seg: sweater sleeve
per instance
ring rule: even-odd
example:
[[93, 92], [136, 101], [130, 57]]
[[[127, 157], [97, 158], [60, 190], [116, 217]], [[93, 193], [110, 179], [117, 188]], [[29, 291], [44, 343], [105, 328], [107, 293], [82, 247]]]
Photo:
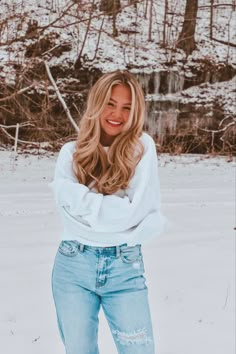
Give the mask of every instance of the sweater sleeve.
[[93, 231], [116, 232], [124, 231], [137, 226], [151, 213], [156, 212], [158, 213], [160, 208], [160, 195], [158, 175], [157, 156], [154, 142], [149, 135], [145, 141], [145, 151], [142, 158], [136, 167], [135, 173], [126, 191], [126, 196], [122, 198], [116, 195], [105, 195], [91, 191], [88, 187], [83, 185], [78, 182], [74, 175], [71, 167], [72, 163], [72, 154], [67, 144], [63, 146], [59, 154], [56, 164], [54, 179], [49, 185], [52, 187], [58, 207], [64, 207], [70, 215], [77, 217], [82, 217], [90, 226]]

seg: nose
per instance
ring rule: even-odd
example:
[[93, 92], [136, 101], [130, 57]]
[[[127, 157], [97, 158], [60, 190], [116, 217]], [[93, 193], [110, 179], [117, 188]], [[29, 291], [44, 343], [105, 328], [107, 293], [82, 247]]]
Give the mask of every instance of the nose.
[[116, 107], [113, 111], [113, 118], [118, 120], [122, 119], [122, 109], [118, 107]]

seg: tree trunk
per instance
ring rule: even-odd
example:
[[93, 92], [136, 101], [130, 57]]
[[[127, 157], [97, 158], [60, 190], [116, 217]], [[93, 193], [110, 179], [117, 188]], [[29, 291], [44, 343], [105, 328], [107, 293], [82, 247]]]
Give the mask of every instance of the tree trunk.
[[150, 0], [149, 17], [149, 24], [148, 37], [148, 41], [152, 41], [152, 30], [153, 14], [152, 16], [153, 12], [153, 0]]
[[105, 0], [101, 0], [99, 8], [101, 12], [102, 11], [106, 14], [110, 16], [112, 16], [113, 35], [114, 37], [118, 36], [118, 31], [116, 25], [116, 18], [118, 13], [121, 9], [121, 5], [120, 0], [108, 0], [110, 1]]
[[99, 9], [108, 15], [112, 15], [114, 12], [117, 13], [121, 10], [121, 5], [120, 0], [108, 0], [110, 1], [105, 0], [101, 0], [100, 4]]
[[90, 28], [91, 24], [93, 11], [92, 9], [95, 2], [95, 0], [93, 0], [92, 3], [92, 4], [89, 14], [89, 19], [87, 25], [86, 31], [83, 41], [78, 57], [76, 61], [75, 66], [79, 65], [79, 63], [81, 63], [82, 54], [85, 46], [85, 42], [86, 43]]
[[137, 4], [138, 0], [130, 0], [128, 1], [129, 5], [134, 5], [134, 6], [137, 10]]
[[165, 0], [165, 9], [164, 16], [163, 31], [163, 47], [167, 46], [166, 45], [166, 41], [167, 43], [166, 38], [167, 37], [166, 34], [167, 22], [168, 6], [168, 0]]
[[213, 24], [214, 8], [214, 0], [210, 0], [210, 38], [212, 41], [213, 37]]
[[118, 31], [116, 25], [116, 23], [117, 11], [118, 13], [117, 8], [117, 4], [118, 2], [114, 0], [113, 1], [113, 7], [112, 16], [113, 32], [113, 36], [116, 37], [118, 36]]
[[187, 55], [190, 55], [192, 52], [196, 47], [195, 38], [194, 39], [196, 25], [196, 21], [198, 8], [198, 0], [186, 0], [186, 5], [184, 19], [183, 27], [178, 39], [177, 48], [183, 49]]

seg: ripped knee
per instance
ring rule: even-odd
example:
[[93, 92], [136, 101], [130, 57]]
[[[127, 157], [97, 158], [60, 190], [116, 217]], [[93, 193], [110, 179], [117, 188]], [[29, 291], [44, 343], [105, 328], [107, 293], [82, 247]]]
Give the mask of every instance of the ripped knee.
[[114, 335], [117, 341], [118, 341], [123, 345], [140, 344], [148, 344], [153, 341], [152, 340], [147, 334], [147, 330], [144, 328], [145, 329], [140, 329], [135, 331], [129, 332], [123, 332], [116, 330], [112, 330], [112, 332]]

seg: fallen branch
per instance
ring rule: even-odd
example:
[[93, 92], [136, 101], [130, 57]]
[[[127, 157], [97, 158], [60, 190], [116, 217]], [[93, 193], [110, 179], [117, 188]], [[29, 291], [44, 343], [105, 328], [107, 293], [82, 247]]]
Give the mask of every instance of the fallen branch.
[[231, 115], [229, 115], [227, 116], [221, 120], [220, 124], [219, 122], [219, 127], [221, 127], [225, 120], [230, 119], [232, 119], [236, 124], [236, 118], [235, 118]]
[[17, 152], [17, 147], [19, 132], [19, 123], [17, 123], [16, 128], [15, 138], [14, 149], [15, 155]]
[[[23, 123], [19, 123], [19, 127], [31, 126], [35, 126], [34, 125], [28, 122], [21, 122]], [[15, 125], [4, 125], [0, 124], [0, 127], [7, 129], [10, 128], [14, 128], [17, 126]]]
[[[15, 141], [16, 139], [15, 137], [14, 137], [6, 131], [6, 129], [1, 125], [0, 124], [0, 129], [11, 139]], [[18, 139], [17, 140], [17, 142], [27, 144], [32, 144], [38, 146], [40, 145], [40, 142], [34, 142], [26, 141]]]
[[214, 38], [210, 39], [212, 40], [225, 45], [236, 48], [236, 44], [229, 42], [221, 40]]
[[[233, 120], [229, 123], [223, 128], [215, 130], [206, 129], [195, 126], [198, 129], [205, 132], [210, 133], [211, 133], [211, 147], [213, 152], [214, 152], [214, 148], [215, 134], [221, 133], [225, 133], [231, 126], [236, 125], [236, 120], [235, 118], [231, 116], [226, 116], [228, 117], [223, 118], [220, 123], [219, 126], [220, 127], [226, 119], [230, 118]], [[222, 134], [222, 136], [220, 138], [221, 141], [223, 141], [223, 143], [229, 145], [231, 149], [232, 146], [228, 143], [230, 142], [225, 141], [224, 136], [224, 134]]]
[[71, 115], [69, 110], [58, 88], [54, 80], [47, 62], [45, 60], [44, 62], [49, 79], [52, 84], [57, 95], [59, 100], [61, 103], [65, 111], [67, 116], [77, 132], [79, 132], [79, 130], [78, 126], [75, 122]]
[[236, 121], [233, 121], [228, 124], [228, 125], [221, 129], [217, 130], [210, 130], [198, 127], [197, 125], [196, 128], [206, 132], [213, 133], [215, 134], [216, 133], [224, 132], [225, 131], [231, 126], [236, 124]]
[[15, 92], [9, 96], [1, 98], [0, 97], [0, 102], [1, 102], [12, 99], [13, 98], [16, 96], [21, 94], [27, 91], [33, 87], [35, 86], [35, 84], [31, 84], [30, 86], [23, 88], [16, 92]]
[[70, 42], [63, 42], [61, 43], [60, 43], [56, 45], [48, 50], [42, 53], [41, 56], [44, 56], [48, 54], [57, 48], [62, 47], [62, 46], [67, 44]]

